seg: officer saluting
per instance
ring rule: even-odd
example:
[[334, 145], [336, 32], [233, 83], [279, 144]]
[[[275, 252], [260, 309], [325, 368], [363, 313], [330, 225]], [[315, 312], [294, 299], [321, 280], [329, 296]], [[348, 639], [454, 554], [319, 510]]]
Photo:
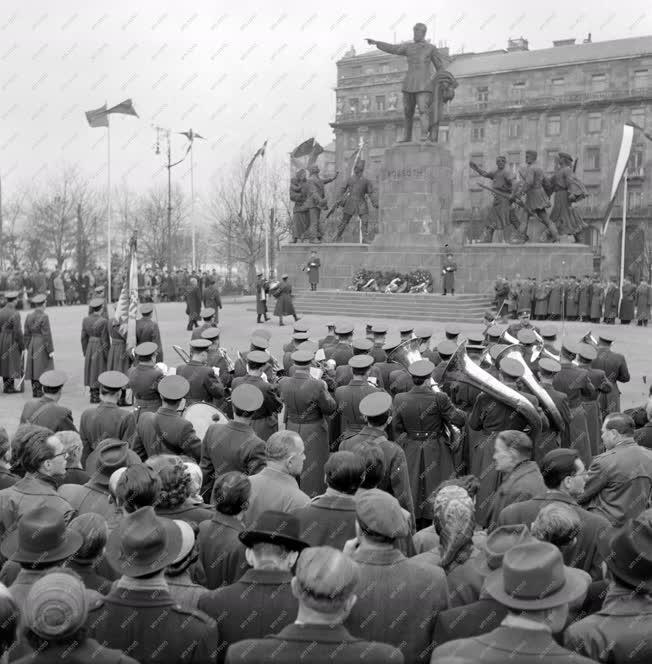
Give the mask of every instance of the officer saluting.
[[135, 347], [134, 352], [139, 361], [128, 371], [129, 386], [132, 390], [134, 402], [137, 412], [137, 418], [144, 412], [156, 412], [161, 405], [161, 401], [158, 389], [158, 384], [165, 374], [154, 364], [154, 358], [158, 348], [154, 342], [145, 342]]
[[46, 427], [54, 432], [65, 431], [76, 431], [71, 410], [58, 404], [62, 393], [62, 388], [68, 378], [62, 371], [50, 370], [42, 374], [40, 383], [44, 392], [40, 398], [29, 401], [24, 407], [20, 419], [21, 424], [27, 423]]
[[201, 338], [190, 341], [190, 360], [187, 364], [177, 367], [176, 374], [185, 378], [189, 384], [189, 388], [187, 400], [188, 405], [201, 402], [211, 403], [221, 400], [224, 396], [224, 387], [220, 381], [215, 368], [207, 366], [208, 350], [211, 345], [209, 340]]
[[39, 380], [40, 376], [45, 372], [54, 369], [53, 357], [54, 351], [49, 319], [44, 309], [46, 298], [45, 294], [39, 294], [30, 299], [35, 308], [26, 317], [24, 325], [24, 343], [27, 353], [25, 380], [31, 380], [33, 397], [37, 398], [43, 395]]
[[167, 453], [177, 455], [187, 455], [199, 462], [201, 455], [201, 441], [196, 434], [192, 424], [179, 414], [185, 409], [185, 398], [190, 388], [189, 382], [181, 376], [171, 375], [163, 378], [158, 385], [158, 390], [163, 404], [156, 413], [146, 412], [141, 414], [138, 419], [133, 448], [143, 461], [156, 454]]
[[105, 371], [97, 378], [100, 385], [100, 404], [95, 407], [88, 408], [81, 415], [79, 431], [83, 446], [81, 462], [85, 464], [88, 457], [102, 440], [115, 439], [131, 443], [135, 430], [135, 418], [132, 412], [123, 410], [117, 405], [121, 394], [130, 381], [125, 374], [117, 371]]
[[5, 394], [11, 394], [16, 392], [14, 385], [14, 379], [19, 378], [22, 372], [21, 359], [21, 354], [24, 348], [23, 332], [21, 326], [20, 314], [16, 310], [16, 300], [18, 296], [18, 292], [12, 291], [5, 294], [6, 304], [0, 311], [0, 372], [3, 382], [3, 390]]
[[81, 338], [82, 350], [85, 358], [84, 373], [84, 385], [90, 388], [90, 403], [99, 403], [99, 384], [97, 380], [98, 376], [106, 370], [108, 354], [110, 344], [108, 319], [102, 315], [105, 300], [98, 298], [93, 298], [90, 303], [89, 308], [91, 313], [83, 319]]

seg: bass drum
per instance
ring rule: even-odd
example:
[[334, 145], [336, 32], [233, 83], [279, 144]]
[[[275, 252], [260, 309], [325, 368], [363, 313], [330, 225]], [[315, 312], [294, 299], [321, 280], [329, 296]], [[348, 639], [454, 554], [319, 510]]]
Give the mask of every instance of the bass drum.
[[278, 298], [280, 294], [280, 285], [281, 285], [279, 281], [275, 281], [271, 283], [270, 282], [269, 291], [270, 293], [273, 297]]
[[210, 425], [216, 422], [226, 423], [228, 419], [224, 413], [212, 405], [204, 402], [200, 402], [191, 405], [186, 408], [182, 417], [192, 424], [196, 434], [202, 441], [205, 434]]

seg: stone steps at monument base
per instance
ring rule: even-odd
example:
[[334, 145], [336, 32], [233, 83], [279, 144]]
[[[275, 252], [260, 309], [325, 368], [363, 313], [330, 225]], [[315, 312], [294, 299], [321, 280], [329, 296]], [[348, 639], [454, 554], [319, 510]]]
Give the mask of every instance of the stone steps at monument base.
[[450, 296], [419, 295], [400, 294], [388, 295], [376, 293], [314, 292], [307, 291], [296, 293], [294, 301], [295, 307], [299, 315], [304, 314], [322, 315], [337, 319], [342, 317], [383, 318], [453, 322], [479, 322], [486, 310], [491, 308], [491, 301], [489, 297], [480, 295]]

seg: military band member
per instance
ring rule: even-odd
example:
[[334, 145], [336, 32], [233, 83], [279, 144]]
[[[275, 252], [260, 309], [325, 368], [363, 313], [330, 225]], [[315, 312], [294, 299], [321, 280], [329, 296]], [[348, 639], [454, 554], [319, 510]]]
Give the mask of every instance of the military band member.
[[202, 320], [201, 324], [192, 331], [191, 340], [200, 339], [202, 338], [202, 333], [207, 329], [215, 326], [215, 309], [211, 308], [205, 308], [200, 311], [200, 316]]
[[538, 363], [539, 377], [541, 386], [549, 394], [561, 416], [564, 425], [560, 431], [551, 419], [549, 431], [543, 432], [535, 448], [535, 461], [540, 462], [547, 453], [560, 447], [569, 448], [571, 444], [570, 435], [571, 412], [566, 394], [555, 389], [553, 385], [554, 376], [561, 371], [561, 364], [553, 359], [543, 357]]
[[262, 376], [272, 357], [264, 351], [254, 350], [247, 353], [247, 376], [234, 378], [232, 384], [233, 389], [245, 384], [252, 385], [260, 390], [264, 396], [263, 404], [253, 413], [251, 425], [257, 436], [266, 442], [271, 435], [278, 431], [278, 414], [282, 409], [282, 404], [280, 400], [277, 386], [271, 383]]
[[414, 329], [414, 334], [417, 340], [418, 348], [422, 358], [431, 361], [436, 367], [440, 360], [439, 356], [436, 351], [430, 347], [433, 331], [429, 326], [420, 325]]
[[366, 323], [365, 326], [365, 337], [371, 341], [373, 341], [373, 331], [372, 333], [373, 327], [373, 323]]
[[337, 367], [347, 365], [348, 361], [353, 355], [352, 343], [354, 327], [348, 323], [343, 323], [336, 326], [335, 331], [338, 338], [337, 344], [326, 349], [326, 359], [333, 359]]
[[535, 350], [535, 346], [537, 342], [537, 339], [533, 330], [527, 328], [523, 328], [518, 333], [517, 338], [520, 345], [519, 351], [520, 350], [527, 365], [532, 371], [536, 372], [536, 363], [532, 361], [533, 354]]
[[507, 333], [514, 337], [518, 338], [519, 332], [524, 329], [539, 331], [539, 327], [532, 325], [531, 318], [531, 312], [529, 308], [523, 308], [518, 311], [518, 322], [510, 324], [507, 329]]
[[402, 343], [407, 341], [414, 340], [414, 326], [411, 324], [403, 323], [398, 329], [400, 337]]
[[417, 529], [430, 524], [433, 515], [431, 503], [428, 499], [433, 491], [443, 481], [457, 476], [453, 459], [453, 440], [446, 435], [446, 426], [463, 427], [466, 421], [465, 414], [454, 407], [447, 395], [442, 392], [433, 392], [429, 381], [435, 367], [429, 360], [421, 360], [411, 364], [409, 369], [414, 385], [409, 392], [396, 395], [394, 400], [393, 411], [393, 424], [395, 441], [405, 450]]
[[210, 341], [206, 339], [196, 339], [190, 341], [190, 360], [187, 364], [177, 367], [176, 374], [185, 378], [189, 383], [189, 388], [186, 400], [188, 405], [201, 402], [212, 403], [221, 400], [224, 396], [224, 387], [220, 380], [216, 368], [207, 366], [208, 350], [211, 345]]
[[225, 350], [220, 347], [220, 327], [212, 327], [202, 331], [202, 338], [210, 341], [211, 345], [208, 349], [207, 366], [219, 368], [219, 378], [226, 391], [230, 388], [233, 378], [233, 368], [229, 366]]
[[331, 322], [327, 324], [327, 335], [323, 338], [319, 340], [318, 344], [320, 349], [324, 349], [337, 343], [337, 337], [335, 334], [335, 323]]
[[292, 365], [291, 355], [300, 348], [303, 343], [309, 340], [309, 334], [306, 332], [294, 332], [291, 341], [284, 346], [283, 365], [284, 370], [286, 374]]
[[13, 382], [22, 375], [21, 353], [25, 349], [20, 315], [16, 309], [16, 302], [19, 292], [11, 291], [5, 294], [6, 304], [0, 311], [0, 372], [3, 382], [3, 390], [5, 394], [17, 393]]
[[257, 474], [265, 465], [265, 441], [258, 437], [252, 427], [252, 415], [262, 407], [264, 398], [260, 389], [250, 384], [242, 384], [234, 388], [232, 395], [233, 419], [226, 422], [220, 422], [210, 425], [203, 439], [200, 465], [203, 475], [203, 494], [210, 499], [215, 479], [227, 472], [236, 471], [249, 475]]
[[353, 452], [357, 454], [364, 455], [364, 450], [371, 447], [380, 449], [384, 459], [383, 478], [377, 488], [387, 492], [398, 500], [402, 508], [408, 511], [414, 518], [414, 508], [405, 452], [398, 444], [389, 440], [386, 435], [386, 430], [392, 422], [392, 398], [382, 390], [366, 395], [360, 402], [359, 410], [364, 420], [364, 427], [357, 433], [353, 433], [344, 437], [340, 444], [340, 450]]
[[[293, 335], [291, 340], [287, 343], [283, 345], [283, 352], [285, 353], [289, 352], [291, 353], [298, 349], [298, 344], [308, 339], [309, 326], [304, 322], [300, 320], [296, 320], [293, 326]], [[298, 343], [293, 336], [297, 334], [305, 334], [305, 337], [300, 337]], [[270, 337], [272, 336], [267, 337], [269, 342]]]
[[46, 294], [37, 294], [31, 300], [34, 309], [26, 317], [24, 325], [24, 345], [27, 355], [26, 361], [25, 380], [31, 380], [33, 398], [39, 398], [42, 394], [39, 378], [44, 372], [54, 369], [54, 364], [53, 360], [54, 350], [50, 326], [49, 317], [45, 312]]
[[300, 350], [293, 354], [292, 359], [296, 368], [293, 377], [283, 377], [279, 382], [279, 391], [281, 399], [285, 405], [286, 428], [299, 434], [305, 445], [305, 459], [300, 482], [301, 490], [311, 497], [321, 494], [325, 490], [323, 468], [329, 453], [329, 430], [326, 418], [336, 411], [336, 403], [329, 393], [325, 382], [310, 376], [310, 366], [314, 358], [314, 353]]
[[601, 398], [601, 410], [606, 413], [620, 412], [620, 390], [617, 383], [626, 383], [630, 381], [630, 376], [626, 360], [622, 354], [615, 352], [610, 348], [617, 337], [609, 332], [600, 332], [598, 338], [598, 356], [592, 363], [593, 368], [603, 370], [612, 386], [610, 393]]
[[383, 385], [390, 386], [390, 376], [392, 371], [401, 368], [402, 365], [395, 361], [388, 358], [394, 350], [401, 344], [400, 337], [392, 337], [387, 339], [382, 348], [386, 355], [385, 360], [380, 362], [376, 361], [376, 365], [380, 372], [381, 372]]
[[376, 364], [381, 363], [386, 361], [386, 353], [383, 349], [386, 339], [388, 328], [385, 324], [375, 324], [372, 328], [372, 330], [374, 345], [369, 354], [373, 357]]
[[85, 357], [84, 372], [84, 385], [90, 388], [90, 403], [99, 403], [99, 384], [97, 380], [98, 376], [106, 370], [110, 341], [108, 319], [101, 314], [104, 307], [104, 300], [95, 297], [89, 304], [91, 314], [84, 318], [82, 325], [81, 340], [82, 351]]
[[[260, 331], [256, 331], [250, 340], [250, 347], [249, 351], [239, 352], [238, 357], [235, 362], [233, 377], [235, 378], [247, 375], [247, 357], [249, 352], [257, 350], [266, 352], [269, 347], [269, 339], [265, 337], [255, 334]], [[273, 384], [276, 380], [276, 374], [270, 365], [265, 367], [264, 372], [269, 382]]]
[[133, 412], [121, 410], [118, 405], [121, 393], [128, 385], [129, 379], [125, 374], [118, 371], [105, 371], [97, 378], [100, 385], [100, 404], [95, 407], [88, 408], [81, 415], [79, 431], [83, 447], [81, 462], [85, 465], [88, 457], [96, 448], [100, 442], [106, 439], [115, 439], [131, 443], [135, 432], [136, 422]]
[[549, 325], [542, 327], [540, 334], [543, 339], [544, 343], [543, 345], [544, 349], [553, 354], [559, 357], [560, 353], [559, 348], [555, 344], [557, 337], [557, 327]]
[[600, 403], [606, 399], [612, 387], [604, 371], [593, 367], [591, 363], [597, 359], [597, 350], [591, 345], [581, 342], [577, 347], [577, 366], [586, 371], [595, 390], [594, 397], [583, 396], [581, 400], [586, 417], [592, 456], [594, 457], [602, 453], [603, 449], [602, 442], [601, 428], [604, 415], [601, 411]]
[[162, 370], [156, 366], [154, 361], [158, 346], [153, 342], [146, 342], [137, 346], [134, 350], [138, 362], [128, 370], [129, 386], [132, 391], [134, 404], [137, 418], [144, 412], [156, 412], [161, 406], [161, 401], [158, 389], [158, 384], [164, 375]]
[[[335, 368], [335, 378], [336, 386], [341, 386], [348, 385], [354, 377], [354, 372], [352, 369], [351, 358], [347, 364]], [[373, 347], [372, 342], [365, 338], [360, 338], [352, 340], [351, 345], [353, 352], [353, 357], [360, 355], [369, 355]], [[384, 388], [382, 373], [373, 363], [369, 370], [369, 382], [380, 388]]]
[[334, 397], [337, 407], [333, 432], [334, 443], [332, 447], [336, 450], [340, 439], [359, 432], [365, 424], [364, 419], [359, 410], [359, 405], [363, 398], [370, 394], [380, 391], [379, 388], [373, 386], [369, 381], [371, 369], [374, 361], [370, 355], [361, 354], [352, 356], [348, 364], [352, 374], [352, 379], [346, 384], [339, 384], [334, 393]]
[[444, 339], [445, 340], [453, 343], [457, 346], [460, 342], [461, 328], [458, 324], [454, 323], [447, 323], [444, 329], [445, 334]]
[[570, 433], [571, 447], [577, 451], [580, 458], [587, 468], [591, 465], [592, 456], [590, 439], [586, 415], [581, 402], [585, 399], [595, 399], [596, 391], [586, 371], [574, 365], [577, 349], [576, 345], [567, 339], [563, 344], [561, 350], [561, 369], [555, 376], [553, 380], [553, 388], [567, 395], [571, 414]]
[[146, 342], [152, 342], [157, 344], [158, 348], [156, 356], [156, 362], [164, 362], [163, 351], [159, 327], [157, 322], [153, 321], [151, 317], [154, 310], [154, 303], [143, 303], [140, 307], [141, 318], [136, 321], [136, 345]]
[[458, 344], [448, 339], [443, 341], [437, 346], [436, 351], [440, 358], [440, 361], [435, 368], [432, 375], [433, 380], [444, 392], [448, 394], [450, 390], [450, 380], [445, 377], [446, 368], [450, 360], [458, 348]]
[[32, 400], [25, 404], [20, 419], [21, 424], [27, 423], [46, 427], [54, 432], [65, 431], [76, 431], [71, 410], [59, 404], [62, 394], [62, 388], [68, 378], [62, 371], [50, 370], [42, 373], [40, 383], [44, 394], [38, 399]]
[[199, 463], [201, 455], [201, 441], [195, 433], [192, 423], [180, 416], [186, 406], [185, 398], [190, 388], [189, 382], [181, 376], [177, 375], [163, 377], [158, 384], [158, 389], [162, 403], [161, 407], [155, 413], [149, 412], [141, 413], [138, 419], [134, 439], [133, 449], [143, 461], [151, 456], [164, 453], [179, 455], [187, 455]]
[[[529, 424], [525, 417], [506, 402], [499, 401], [483, 391], [477, 398], [468, 421], [469, 447], [469, 459], [468, 464], [469, 472], [479, 478], [480, 484], [476, 498], [476, 521], [483, 526], [486, 525], [496, 490], [499, 484], [499, 475], [495, 468], [494, 455], [494, 441], [501, 431], [513, 429], [526, 432], [529, 428]], [[523, 366], [517, 361], [506, 357], [499, 363], [499, 378], [503, 384], [518, 392], [534, 406], [538, 408], [538, 401], [536, 397], [521, 390], [517, 380], [523, 376]]]

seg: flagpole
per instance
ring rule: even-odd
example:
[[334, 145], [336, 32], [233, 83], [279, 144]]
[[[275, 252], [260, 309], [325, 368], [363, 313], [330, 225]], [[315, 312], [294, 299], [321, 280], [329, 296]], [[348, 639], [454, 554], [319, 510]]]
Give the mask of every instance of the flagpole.
[[624, 276], [625, 257], [626, 239], [626, 225], [628, 185], [628, 173], [626, 168], [623, 179], [623, 201], [622, 224], [621, 252], [620, 259], [620, 293], [619, 304], [622, 299], [622, 291]]
[[190, 148], [190, 175], [191, 197], [191, 222], [192, 244], [192, 264], [193, 272], [196, 268], [196, 237], [195, 214], [195, 205], [194, 182], [194, 143], [191, 141]]
[[108, 303], [112, 303], [111, 282], [111, 161], [110, 138], [110, 122], [107, 125], [107, 291]]

